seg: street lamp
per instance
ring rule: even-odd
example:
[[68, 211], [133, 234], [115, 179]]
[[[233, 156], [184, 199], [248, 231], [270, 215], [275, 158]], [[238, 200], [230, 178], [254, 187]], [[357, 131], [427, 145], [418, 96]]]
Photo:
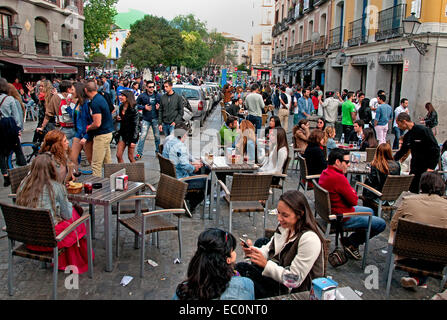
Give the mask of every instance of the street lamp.
[[402, 20], [403, 28], [404, 35], [406, 36], [410, 45], [414, 45], [420, 54], [424, 56], [428, 50], [429, 43], [425, 43], [418, 41], [414, 40], [414, 37], [418, 32], [420, 28], [421, 24], [421, 22], [416, 18], [415, 13], [411, 13], [411, 16], [407, 17], [407, 18]]
[[16, 22], [17, 23], [15, 23], [11, 26], [10, 27], [10, 31], [12, 36], [17, 38], [20, 37], [21, 33], [23, 28]]

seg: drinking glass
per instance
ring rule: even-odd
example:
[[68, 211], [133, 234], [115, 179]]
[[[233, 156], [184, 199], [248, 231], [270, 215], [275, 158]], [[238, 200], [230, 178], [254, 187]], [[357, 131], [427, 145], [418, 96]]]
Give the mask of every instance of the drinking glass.
[[288, 299], [283, 299], [286, 300], [292, 300], [292, 290], [299, 287], [299, 285], [300, 277], [297, 275], [293, 273], [288, 269], [285, 269], [282, 276], [283, 284], [288, 288], [289, 292]]

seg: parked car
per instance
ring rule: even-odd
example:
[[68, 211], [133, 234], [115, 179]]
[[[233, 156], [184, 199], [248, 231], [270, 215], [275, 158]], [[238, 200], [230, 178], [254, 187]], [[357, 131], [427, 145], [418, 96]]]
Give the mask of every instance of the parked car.
[[174, 92], [185, 98], [189, 103], [192, 109], [193, 116], [193, 120], [199, 120], [202, 127], [206, 117], [207, 105], [208, 103], [206, 95], [204, 91], [201, 87], [196, 86], [179, 84], [180, 85], [174, 85], [173, 88]]
[[214, 106], [215, 99], [215, 95], [213, 90], [210, 86], [204, 85], [201, 86], [201, 87], [205, 92], [207, 100], [207, 107], [206, 112], [207, 116], [211, 113]]

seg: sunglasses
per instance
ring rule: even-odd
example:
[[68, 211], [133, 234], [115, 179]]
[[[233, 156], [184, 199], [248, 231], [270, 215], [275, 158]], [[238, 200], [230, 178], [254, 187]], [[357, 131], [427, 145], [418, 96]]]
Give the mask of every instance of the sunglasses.
[[149, 86], [146, 88], [151, 89], [156, 88], [153, 86]]
[[342, 160], [342, 162], [345, 162], [348, 166], [350, 164], [350, 160]]

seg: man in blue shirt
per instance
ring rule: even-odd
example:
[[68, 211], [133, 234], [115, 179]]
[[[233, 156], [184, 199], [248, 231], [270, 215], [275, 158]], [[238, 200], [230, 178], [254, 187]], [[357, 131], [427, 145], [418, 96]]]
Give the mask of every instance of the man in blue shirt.
[[106, 99], [100, 94], [98, 94], [98, 89], [95, 81], [90, 81], [86, 84], [85, 91], [86, 95], [91, 101], [90, 108], [92, 113], [93, 123], [86, 128], [89, 136], [93, 137], [93, 145], [94, 145], [92, 157], [92, 164], [93, 176], [102, 177], [102, 170], [103, 164], [107, 164], [111, 163], [111, 155], [110, 144], [112, 139], [113, 131], [114, 130], [112, 116]]
[[378, 96], [378, 101], [379, 105], [376, 111], [376, 116], [374, 121], [376, 133], [377, 133], [377, 138], [380, 144], [386, 143], [387, 135], [390, 121], [392, 121], [393, 117], [393, 110], [391, 106], [385, 103], [387, 98], [382, 94]]
[[150, 128], [151, 126], [154, 135], [155, 141], [156, 153], [160, 152], [159, 151], [160, 139], [160, 132], [158, 126], [158, 112], [160, 105], [161, 99], [161, 95], [155, 91], [155, 84], [153, 81], [149, 81], [146, 87], [146, 91], [138, 97], [137, 102], [138, 110], [143, 112], [143, 117], [141, 133], [140, 139], [137, 148], [137, 154], [134, 160], [140, 160], [143, 156], [145, 142]]
[[314, 108], [312, 100], [310, 97], [310, 88], [309, 90], [308, 88], [303, 90], [303, 95], [298, 101], [298, 122], [302, 119], [304, 119], [309, 118], [314, 110]]

